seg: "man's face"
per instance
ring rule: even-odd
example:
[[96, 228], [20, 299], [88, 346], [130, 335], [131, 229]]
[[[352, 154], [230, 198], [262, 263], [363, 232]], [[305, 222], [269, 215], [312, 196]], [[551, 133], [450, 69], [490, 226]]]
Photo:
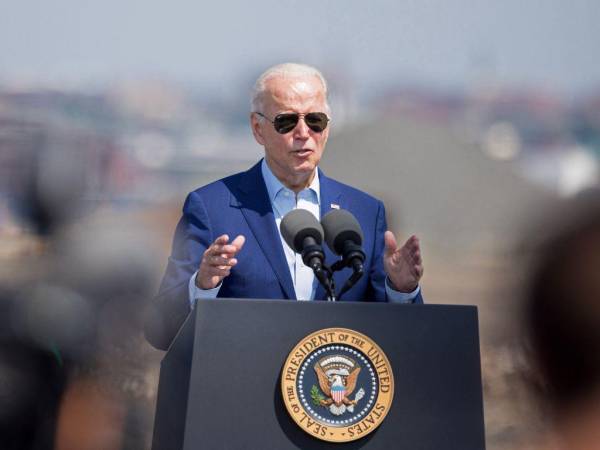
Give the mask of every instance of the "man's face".
[[[329, 127], [320, 133], [309, 129], [302, 117], [293, 130], [285, 134], [278, 133], [274, 128], [272, 123], [252, 113], [251, 119], [253, 133], [258, 143], [264, 146], [266, 159], [273, 173], [289, 187], [304, 188], [312, 181], [312, 175], [322, 156], [328, 137]], [[319, 79], [315, 77], [303, 77], [293, 78], [273, 77], [268, 80], [266, 84], [267, 89], [263, 98], [263, 114], [271, 120], [280, 113], [296, 113], [323, 112], [328, 113], [324, 91]]]

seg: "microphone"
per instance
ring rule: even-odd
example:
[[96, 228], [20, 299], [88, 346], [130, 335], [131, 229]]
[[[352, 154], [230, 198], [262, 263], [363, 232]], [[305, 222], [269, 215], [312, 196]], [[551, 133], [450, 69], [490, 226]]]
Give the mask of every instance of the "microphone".
[[339, 210], [335, 209], [326, 214], [321, 221], [325, 234], [325, 239], [329, 247], [335, 254], [339, 255], [343, 258], [332, 266], [332, 271], [340, 270], [345, 267], [352, 267], [353, 273], [342, 288], [338, 295], [338, 299], [356, 283], [362, 276], [364, 272], [363, 264], [365, 259], [365, 254], [362, 248], [363, 237], [363, 233], [360, 225], [354, 216], [347, 210]]
[[351, 267], [355, 270], [362, 270], [362, 265], [365, 259], [365, 254], [362, 249], [363, 233], [360, 225], [354, 216], [347, 210], [339, 210], [335, 209], [326, 214], [321, 221], [325, 234], [325, 239], [330, 249], [336, 254], [342, 256], [342, 260], [346, 266]]
[[280, 225], [280, 231], [286, 243], [297, 253], [301, 254], [304, 264], [311, 268], [319, 281], [325, 288], [331, 300], [335, 300], [335, 295], [331, 279], [331, 273], [324, 263], [325, 257], [322, 249], [322, 245], [324, 233], [323, 228], [314, 215], [307, 211], [302, 209], [297, 209], [291, 211], [284, 216]]

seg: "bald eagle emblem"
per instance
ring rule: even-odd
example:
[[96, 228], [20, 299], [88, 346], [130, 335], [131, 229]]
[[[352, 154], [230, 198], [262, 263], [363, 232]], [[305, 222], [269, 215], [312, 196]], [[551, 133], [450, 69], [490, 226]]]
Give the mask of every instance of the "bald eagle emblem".
[[329, 409], [332, 414], [338, 416], [343, 414], [347, 411], [354, 413], [354, 407], [365, 394], [364, 389], [360, 388], [352, 400], [350, 397], [356, 388], [359, 373], [361, 370], [360, 366], [350, 357], [343, 355], [330, 355], [324, 357], [317, 362], [314, 367], [318, 379], [320, 390], [314, 385], [311, 390], [311, 396], [315, 406], [321, 406]]

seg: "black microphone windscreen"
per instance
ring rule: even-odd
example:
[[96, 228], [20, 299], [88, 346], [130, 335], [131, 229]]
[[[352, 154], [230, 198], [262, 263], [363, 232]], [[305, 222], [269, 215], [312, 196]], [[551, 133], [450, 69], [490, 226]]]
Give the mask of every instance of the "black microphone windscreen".
[[314, 215], [308, 211], [303, 209], [295, 209], [284, 216], [280, 225], [281, 234], [288, 245], [298, 253], [302, 253], [304, 239], [309, 236], [315, 239], [318, 245], [322, 245], [324, 235], [323, 228]]
[[340, 209], [334, 209], [325, 215], [321, 221], [325, 234], [325, 239], [328, 245], [333, 252], [339, 255], [343, 254], [343, 246], [346, 241], [351, 241], [357, 245], [362, 246], [363, 236], [361, 227], [357, 220], [349, 211]]

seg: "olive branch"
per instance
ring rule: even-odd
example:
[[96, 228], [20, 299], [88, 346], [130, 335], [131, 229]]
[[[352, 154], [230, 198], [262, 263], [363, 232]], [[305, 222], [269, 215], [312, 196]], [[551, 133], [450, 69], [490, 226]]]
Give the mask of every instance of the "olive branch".
[[325, 400], [325, 398], [321, 393], [319, 389], [316, 385], [313, 385], [310, 392], [311, 398], [314, 406], [321, 406], [321, 401]]

